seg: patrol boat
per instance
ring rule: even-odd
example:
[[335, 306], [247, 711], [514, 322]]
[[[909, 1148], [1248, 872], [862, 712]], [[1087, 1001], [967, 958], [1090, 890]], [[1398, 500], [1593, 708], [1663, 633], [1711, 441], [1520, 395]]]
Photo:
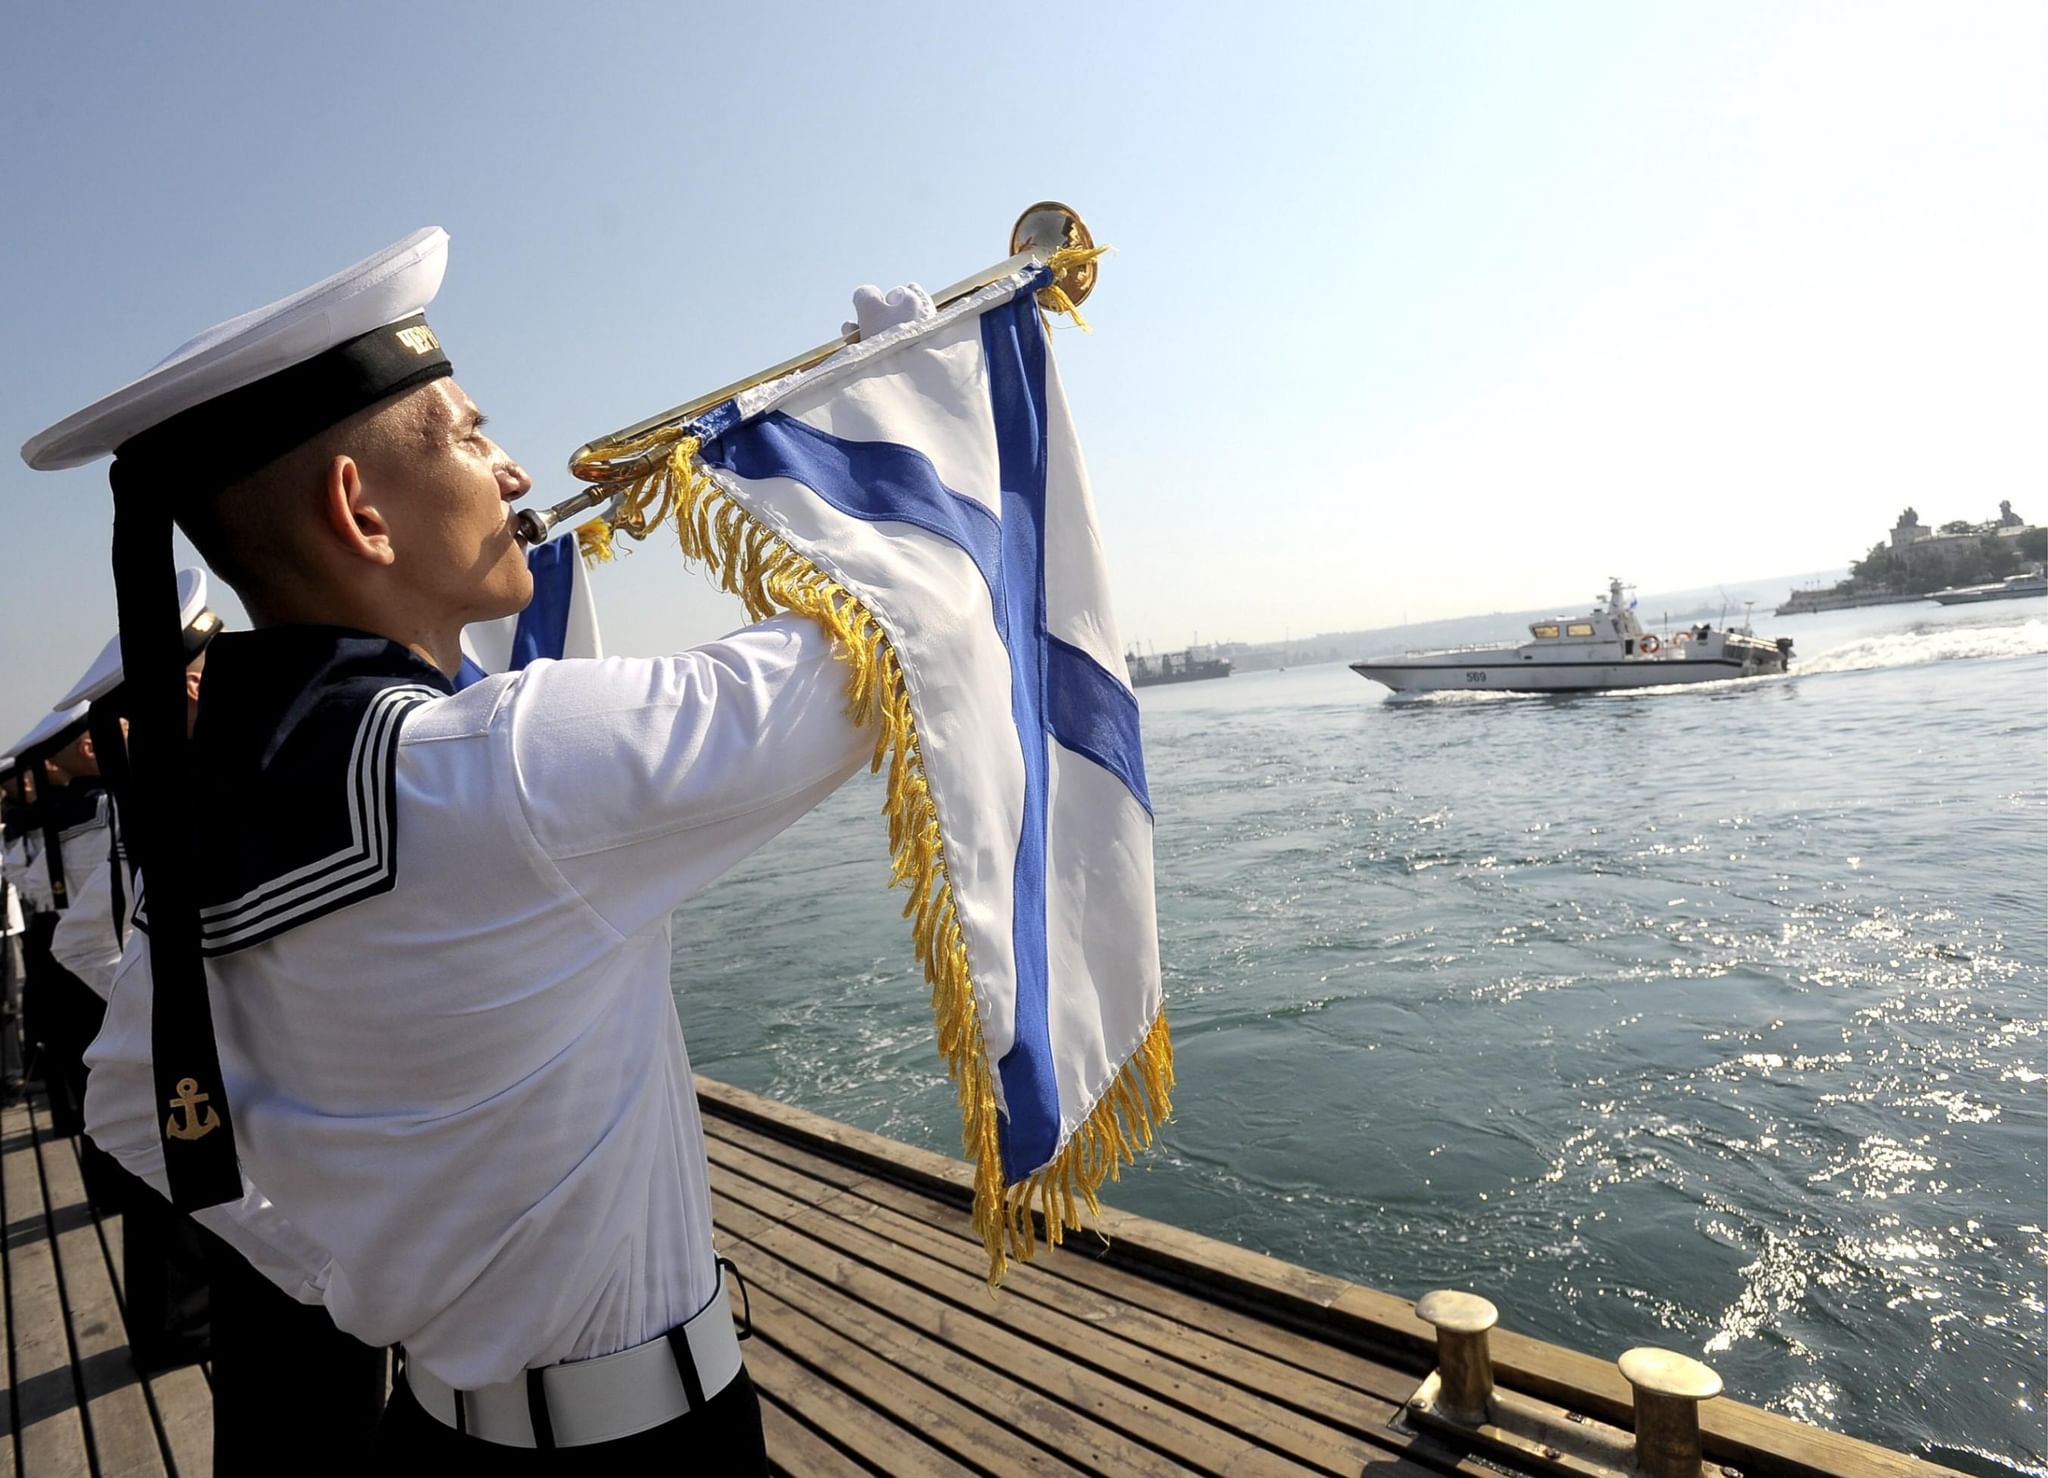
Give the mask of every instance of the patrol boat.
[[1747, 626], [1716, 629], [1706, 622], [1665, 637], [1646, 631], [1626, 602], [1623, 582], [1613, 578], [1604, 604], [1582, 619], [1555, 618], [1530, 623], [1531, 640], [1518, 646], [1490, 645], [1426, 652], [1352, 663], [1351, 669], [1400, 693], [1452, 690], [1490, 690], [1520, 692], [1588, 692], [1702, 682], [1786, 672], [1793, 644], [1791, 639], [1759, 640]]

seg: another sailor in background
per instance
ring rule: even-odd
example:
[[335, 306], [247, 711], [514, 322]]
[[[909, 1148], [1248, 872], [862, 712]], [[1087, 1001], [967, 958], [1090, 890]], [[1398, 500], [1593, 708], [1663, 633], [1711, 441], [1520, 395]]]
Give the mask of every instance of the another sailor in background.
[[[90, 867], [63, 914], [50, 944], [53, 957], [105, 1001], [128, 937], [133, 890], [120, 829], [120, 802], [125, 773], [125, 730], [119, 636], [110, 639], [83, 676], [56, 706], [66, 711], [81, 703], [88, 705], [87, 735], [95, 773], [108, 792], [108, 848]], [[188, 568], [178, 573], [181, 625], [189, 658], [185, 669], [188, 714], [195, 716], [206, 647], [223, 623], [208, 606], [205, 572]]]
[[[374, 1472], [767, 1471], [761, 1424], [712, 1241], [708, 1165], [671, 985], [670, 914], [677, 905], [836, 789], [871, 753], [874, 738], [849, 722], [833, 643], [810, 621], [778, 619], [669, 658], [537, 662], [453, 692], [462, 628], [524, 607], [533, 581], [508, 515], [530, 479], [488, 435], [422, 314], [444, 273], [446, 235], [430, 229], [307, 291], [213, 331], [145, 377], [32, 439], [23, 452], [32, 467], [68, 467], [114, 452], [115, 552], [138, 808], [128, 834], [141, 859], [147, 946], [125, 956], [94, 1056], [93, 1130], [280, 1284], [371, 1344], [401, 1343], [405, 1361], [380, 1438]], [[161, 806], [163, 773], [184, 773], [182, 714], [171, 709], [169, 523], [173, 513], [215, 572], [236, 588], [258, 629], [213, 646], [190, 755], [191, 805], [212, 823], [197, 834]], [[277, 1463], [323, 1442], [288, 1410], [277, 1414]]]
[[[32, 812], [25, 894], [30, 911], [24, 937], [26, 965], [23, 1024], [31, 1075], [45, 1083], [53, 1133], [69, 1137], [83, 1132], [84, 1053], [97, 1030], [105, 1006], [95, 994], [53, 958], [49, 949], [61, 916], [108, 847], [106, 802], [87, 725], [87, 704], [78, 703], [51, 713], [14, 746]], [[94, 1166], [87, 1166], [88, 1192], [96, 1191]]]
[[0, 757], [0, 1100], [10, 1104], [17, 1102], [24, 1088], [20, 1016], [25, 967], [22, 945], [26, 919], [16, 881], [17, 872], [26, 868], [25, 860], [17, 861], [24, 843], [16, 833], [20, 793], [16, 762], [11, 755]]

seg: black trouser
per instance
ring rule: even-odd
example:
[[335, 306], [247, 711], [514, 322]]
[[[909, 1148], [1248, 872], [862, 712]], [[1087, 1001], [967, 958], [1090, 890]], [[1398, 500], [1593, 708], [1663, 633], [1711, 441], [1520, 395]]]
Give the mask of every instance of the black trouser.
[[114, 1173], [127, 1183], [121, 1198], [124, 1310], [132, 1360], [140, 1372], [151, 1374], [211, 1358], [211, 1308], [206, 1233], [151, 1187], [117, 1168]]
[[[86, 1071], [82, 1058], [104, 1023], [106, 1004], [93, 990], [55, 959], [49, 948], [61, 916], [55, 913], [38, 914], [27, 927], [24, 946], [27, 977], [24, 998], [24, 1029], [27, 1039], [42, 1046], [38, 1074], [47, 1091], [54, 1133], [73, 1137], [83, 1132]], [[88, 1191], [95, 1190], [88, 1173]]]
[[383, 1471], [369, 1465], [384, 1400], [387, 1370], [386, 1350], [370, 1347], [338, 1330], [322, 1306], [300, 1304], [263, 1277], [226, 1243], [204, 1231], [212, 1289], [212, 1370], [215, 1478], [240, 1478], [244, 1475], [375, 1473]]
[[24, 1047], [21, 1019], [25, 978], [25, 963], [22, 934], [0, 937], [0, 1086], [10, 1102], [19, 1094], [25, 1076]]
[[719, 1478], [751, 1478], [769, 1473], [758, 1397], [744, 1367], [735, 1379], [701, 1408], [648, 1431], [611, 1442], [545, 1451], [505, 1446], [455, 1432], [424, 1411], [402, 1378], [392, 1392], [371, 1470], [382, 1478], [439, 1477], [458, 1474], [486, 1474], [517, 1478], [587, 1474], [594, 1478], [631, 1478], [638, 1474], [715, 1475]]

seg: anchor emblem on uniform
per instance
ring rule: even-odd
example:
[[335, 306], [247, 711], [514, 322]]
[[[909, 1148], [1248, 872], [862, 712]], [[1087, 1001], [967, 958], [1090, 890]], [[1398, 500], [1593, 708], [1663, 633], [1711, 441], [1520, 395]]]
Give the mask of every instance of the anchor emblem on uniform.
[[[179, 1080], [177, 1087], [177, 1096], [170, 1101], [171, 1114], [166, 1119], [164, 1131], [167, 1138], [182, 1140], [197, 1140], [219, 1127], [219, 1119], [213, 1110], [201, 1107], [209, 1101], [210, 1095], [198, 1091], [197, 1081], [190, 1077]], [[180, 1110], [184, 1116], [184, 1123], [179, 1122]]]

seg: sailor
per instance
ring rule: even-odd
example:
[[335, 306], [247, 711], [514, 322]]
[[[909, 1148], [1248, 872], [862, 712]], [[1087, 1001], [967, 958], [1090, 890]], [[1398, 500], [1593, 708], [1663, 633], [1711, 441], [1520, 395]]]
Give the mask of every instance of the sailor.
[[[32, 814], [28, 843], [27, 898], [30, 914], [23, 939], [26, 970], [23, 1024], [34, 1075], [45, 1084], [53, 1133], [75, 1137], [83, 1130], [84, 1052], [97, 1031], [103, 1007], [91, 990], [54, 960], [49, 947], [62, 915], [108, 846], [108, 813], [88, 728], [88, 705], [81, 702], [54, 711], [14, 745]], [[96, 1164], [86, 1164], [88, 1194], [103, 1190]]]
[[[82, 860], [88, 869], [57, 926], [51, 942], [51, 955], [104, 1002], [128, 936], [132, 887], [120, 833], [119, 810], [120, 778], [125, 772], [125, 735], [120, 713], [123, 699], [119, 636], [110, 639], [80, 679], [56, 706], [63, 711], [87, 704], [87, 746], [91, 768], [108, 790], [108, 848], [96, 861]], [[181, 631], [189, 657], [185, 668], [188, 715], [196, 716], [197, 696], [208, 643], [221, 628], [220, 618], [207, 605], [206, 576], [200, 569], [178, 571]]]
[[23, 841], [14, 833], [19, 829], [20, 785], [15, 758], [0, 755], [0, 1098], [10, 1104], [18, 1101], [24, 1086], [20, 1016], [25, 967], [22, 945], [26, 919], [15, 877], [27, 865], [19, 859]]
[[[706, 1152], [670, 982], [672, 909], [824, 798], [870, 756], [874, 738], [849, 722], [833, 643], [809, 621], [786, 617], [662, 658], [544, 661], [452, 691], [463, 625], [518, 611], [532, 584], [509, 514], [531, 480], [489, 435], [423, 314], [443, 278], [447, 236], [431, 228], [304, 292], [206, 333], [156, 370], [30, 440], [29, 465], [63, 468], [114, 452], [115, 551], [136, 805], [126, 834], [142, 865], [138, 934], [115, 979], [106, 1026], [94, 1048], [90, 1122], [102, 1141], [284, 1287], [369, 1344], [404, 1347], [374, 1470], [527, 1472], [766, 1471], [761, 1422], [713, 1243]], [[187, 754], [168, 551], [172, 517], [236, 592], [258, 629], [215, 640]], [[280, 1452], [317, 1441], [280, 1414]], [[190, 797], [166, 806], [175, 776], [190, 773]]]

